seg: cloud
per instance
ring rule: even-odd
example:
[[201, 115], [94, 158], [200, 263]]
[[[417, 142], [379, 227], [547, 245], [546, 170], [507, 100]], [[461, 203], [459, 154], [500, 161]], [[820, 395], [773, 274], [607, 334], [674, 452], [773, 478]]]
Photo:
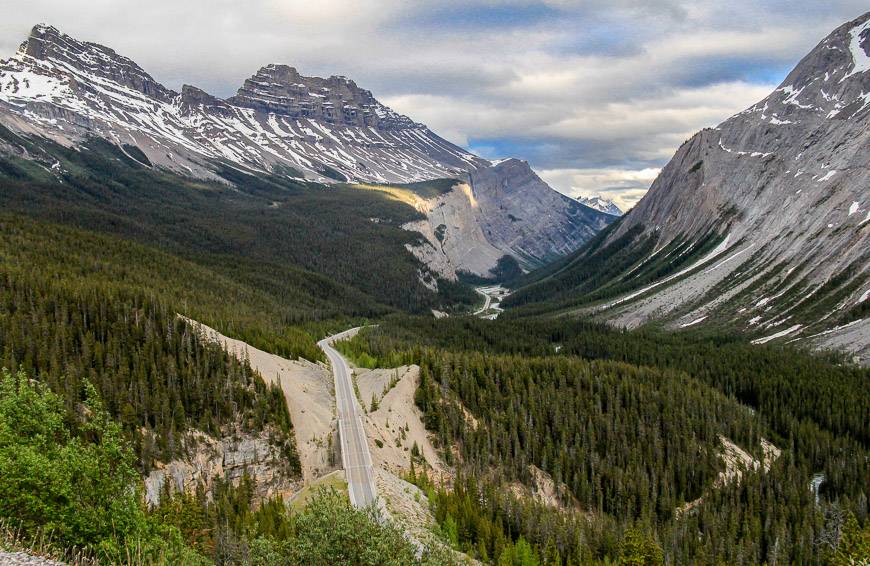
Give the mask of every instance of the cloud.
[[492, 157], [512, 155], [529, 160], [558, 190], [608, 193], [628, 205], [643, 191], [646, 180], [630, 178], [634, 173], [660, 168], [686, 138], [702, 127], [715, 125], [765, 96], [806, 52], [838, 25], [866, 11], [866, 0], [772, 0], [762, 3], [752, 0], [647, 0], [442, 0], [425, 2], [417, 0], [252, 0], [242, 3], [231, 0], [29, 0], [25, 3], [1, 0], [0, 53], [11, 54], [36, 22], [48, 22], [79, 38], [105, 44], [130, 57], [172, 89], [189, 82], [219, 96], [231, 96], [245, 78], [267, 63], [287, 63], [310, 75], [346, 74], [397, 110], [423, 122], [448, 139]]

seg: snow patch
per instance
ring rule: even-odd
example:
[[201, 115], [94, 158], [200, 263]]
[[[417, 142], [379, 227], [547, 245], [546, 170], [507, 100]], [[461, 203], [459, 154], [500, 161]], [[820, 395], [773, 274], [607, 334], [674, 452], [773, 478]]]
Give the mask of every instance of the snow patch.
[[690, 322], [686, 323], [680, 325], [680, 328], [683, 328], [695, 325], [703, 321], [707, 318], [707, 315], [704, 315]]
[[850, 38], [849, 49], [853, 62], [853, 66], [850, 72], [844, 75], [840, 82], [853, 75], [870, 70], [870, 56], [867, 55], [861, 45], [861, 35], [870, 28], [870, 19], [861, 24], [857, 25], [849, 31]]
[[803, 325], [799, 324], [796, 324], [784, 330], [768, 336], [762, 338], [756, 339], [751, 341], [752, 344], [757, 345], [764, 344], [772, 340], [789, 335], [803, 328]]
[[816, 181], [820, 183], [826, 181], [832, 177], [837, 173], [837, 170], [832, 170], [828, 172], [822, 177]]

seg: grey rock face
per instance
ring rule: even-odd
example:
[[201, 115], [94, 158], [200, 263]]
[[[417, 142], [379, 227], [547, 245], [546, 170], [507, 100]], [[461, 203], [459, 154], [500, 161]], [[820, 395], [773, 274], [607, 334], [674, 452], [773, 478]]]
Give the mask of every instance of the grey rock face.
[[38, 25], [33, 28], [29, 37], [19, 48], [19, 52], [34, 59], [42, 61], [52, 60], [61, 67], [76, 69], [133, 89], [149, 96], [167, 101], [174, 93], [166, 89], [134, 62], [128, 58], [120, 55], [111, 49], [94, 43], [82, 42], [60, 32], [52, 26]]
[[408, 224], [406, 228], [420, 232], [427, 240], [411, 250], [436, 273], [452, 281], [459, 270], [486, 277], [505, 253], [514, 256], [525, 269], [532, 269], [577, 249], [616, 218], [589, 208], [553, 190], [536, 175], [525, 161], [508, 159], [487, 167], [476, 168], [468, 172], [463, 183], [457, 183], [451, 191], [427, 203], [421, 210], [427, 215], [427, 220]]
[[300, 481], [292, 479], [286, 469], [287, 464], [278, 449], [271, 443], [267, 432], [255, 435], [241, 433], [216, 439], [197, 431], [186, 433], [184, 439], [187, 449], [187, 456], [165, 463], [159, 463], [144, 480], [146, 502], [150, 507], [159, 504], [160, 498], [167, 486], [172, 493], [192, 492], [201, 486], [210, 498], [215, 480], [224, 480], [238, 483], [246, 473], [256, 482], [256, 497], [261, 500], [280, 495], [285, 495], [298, 489]]
[[306, 178], [323, 182], [342, 180], [388, 183], [417, 181], [453, 176], [488, 162], [444, 140], [425, 127], [379, 103], [370, 93], [344, 77], [317, 78], [301, 76], [293, 67], [270, 64], [246, 81], [236, 96], [223, 101], [193, 86], [185, 86], [180, 94], [164, 87], [129, 59], [105, 47], [75, 40], [52, 27], [37, 25], [13, 57], [0, 63], [0, 123], [18, 132], [43, 136], [73, 146], [90, 136], [99, 136], [113, 143], [137, 146], [154, 164], [183, 175], [212, 179], [223, 163], [258, 173], [286, 174], [289, 169]]
[[[508, 250], [528, 267], [537, 267], [559, 256], [571, 253], [615, 219], [610, 216], [591, 209], [560, 193], [554, 191], [532, 171], [527, 162], [516, 159], [508, 159], [491, 167], [472, 170], [468, 175], [469, 182], [480, 210], [481, 226], [488, 241], [498, 249]], [[506, 215], [511, 222], [502, 221]]]
[[778, 88], [765, 99], [722, 123], [718, 128], [701, 131], [681, 147], [641, 201], [610, 236], [611, 243], [634, 228], [657, 239], [657, 250], [682, 237], [696, 242], [711, 233], [727, 239], [720, 252], [694, 274], [606, 308], [614, 321], [632, 326], [653, 318], [671, 318], [678, 327], [700, 320], [734, 325], [758, 336], [757, 340], [804, 340], [824, 347], [828, 331], [848, 324], [853, 342], [846, 348], [867, 359], [870, 328], [865, 317], [870, 259], [870, 56], [870, 12], [836, 29], [799, 63]]
[[377, 101], [370, 91], [359, 88], [353, 81], [345, 77], [333, 76], [326, 78], [300, 76], [295, 68], [284, 65], [269, 65], [262, 68], [241, 87], [236, 95], [227, 101], [231, 104], [267, 113], [271, 112], [294, 118], [318, 119], [330, 124], [350, 126], [373, 127], [382, 130], [422, 127], [405, 116], [399, 115]]

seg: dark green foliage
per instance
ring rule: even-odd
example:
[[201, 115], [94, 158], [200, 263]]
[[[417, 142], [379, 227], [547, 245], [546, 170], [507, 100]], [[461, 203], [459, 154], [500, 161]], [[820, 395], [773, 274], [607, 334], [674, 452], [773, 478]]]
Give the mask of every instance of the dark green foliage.
[[[549, 473], [558, 484], [565, 483], [584, 509], [626, 520], [641, 518], [668, 520], [679, 505], [701, 496], [723, 466], [712, 447], [718, 447], [720, 434], [752, 450], [758, 446], [757, 426], [748, 411], [681, 373], [607, 362], [592, 362], [561, 356], [542, 358], [435, 353], [422, 356], [421, 382], [416, 400], [428, 428], [436, 432], [441, 447], [459, 446], [465, 467], [477, 475], [497, 466], [510, 477], [530, 484], [529, 465], [534, 465]], [[459, 403], [479, 420], [480, 426], [468, 427]]]
[[83, 402], [70, 416], [63, 399], [22, 372], [13, 377], [6, 369], [0, 376], [0, 518], [15, 529], [24, 543], [41, 535], [52, 541], [48, 550], [61, 556], [74, 546], [105, 564], [204, 564], [206, 556], [215, 564], [355, 564], [361, 565], [452, 564], [450, 557], [427, 550], [418, 561], [415, 548], [396, 527], [378, 522], [373, 509], [366, 511], [352, 509], [346, 499], [333, 491], [318, 493], [299, 515], [291, 515], [279, 497], [254, 507], [254, 483], [245, 475], [237, 486], [218, 480], [209, 499], [201, 488], [195, 494], [164, 494], [160, 506], [146, 513], [141, 501], [141, 483], [134, 465], [134, 457], [119, 426], [104, 411], [94, 388], [84, 383]]
[[127, 155], [134, 160], [140, 164], [148, 166], [152, 166], [151, 162], [143, 152], [136, 146], [131, 145], [127, 144], [123, 144], [122, 148]]
[[249, 561], [249, 542], [260, 537], [267, 537], [274, 540], [287, 540], [294, 536], [295, 530], [294, 518], [289, 513], [282, 498], [278, 496], [255, 506], [255, 482], [246, 474], [237, 485], [220, 479], [213, 483], [211, 497], [207, 496], [201, 486], [193, 493], [163, 493], [160, 504], [150, 512], [163, 523], [178, 528], [188, 545], [203, 555], [212, 558], [217, 564], [236, 564]]
[[863, 528], [860, 527], [854, 515], [855, 514], [849, 513], [843, 526], [840, 538], [831, 561], [832, 566], [848, 566], [862, 563], [860, 562], [870, 560], [870, 524], [866, 524]]
[[520, 277], [524, 274], [515, 257], [508, 255], [504, 255], [497, 261], [497, 264], [491, 271], [494, 280], [509, 286]]
[[379, 525], [373, 509], [363, 511], [351, 509], [345, 499], [334, 491], [324, 491], [310, 501], [306, 508], [294, 518], [296, 536], [278, 546], [282, 560], [276, 561], [254, 559], [254, 564], [345, 564], [368, 565], [402, 565], [415, 564], [414, 547], [404, 539], [403, 533], [393, 525]]
[[113, 527], [124, 537], [137, 527], [143, 516], [134, 492], [118, 497], [139, 479], [132, 465], [132, 454], [124, 443], [120, 430], [101, 410], [92, 389], [85, 401], [86, 411], [94, 416], [78, 425], [93, 441], [87, 442], [73, 435], [65, 421], [63, 401], [40, 384], [30, 382], [25, 371], [13, 376], [4, 368], [0, 383], [0, 516], [14, 518], [28, 534], [35, 535], [39, 527], [44, 527], [56, 534], [65, 546], [111, 544]]
[[438, 240], [438, 241], [443, 243], [445, 237], [446, 229], [447, 228], [445, 224], [441, 224], [436, 227], [434, 234]]
[[[434, 486], [425, 474], [414, 474], [413, 470], [407, 479], [421, 488], [426, 494], [444, 539], [452, 543], [455, 548], [486, 563], [497, 564], [538, 564], [547, 566], [601, 563], [595, 557], [615, 558], [620, 556], [623, 547], [621, 543], [633, 530], [621, 536], [619, 525], [605, 516], [592, 517], [570, 507], [558, 509], [525, 497], [518, 496], [495, 481], [489, 480], [479, 481], [470, 475], [457, 478], [450, 489]], [[644, 549], [653, 553], [662, 551], [651, 535], [643, 534]]]
[[[347, 328], [350, 321], [308, 322], [309, 318], [327, 315], [335, 310], [326, 299], [319, 300], [310, 294], [301, 292], [291, 301], [279, 301], [277, 297], [252, 285], [241, 283], [217, 271], [143, 245], [113, 237], [9, 215], [0, 215], [0, 256], [3, 260], [0, 270], [20, 274], [31, 274], [33, 265], [38, 265], [41, 276], [51, 280], [62, 280], [70, 285], [95, 286], [119, 292], [142, 293], [172, 305], [179, 312], [262, 349], [290, 358], [321, 359], [322, 353], [314, 342], [333, 329]], [[312, 286], [320, 283], [315, 276]]]
[[516, 284], [522, 287], [505, 300], [505, 306], [517, 307], [512, 314], [518, 316], [544, 314], [578, 307], [618, 296], [689, 268], [722, 241], [723, 237], [713, 232], [691, 242], [679, 237], [654, 253], [658, 237], [645, 234], [642, 226], [636, 225], [611, 243], [604, 245], [614, 228], [609, 227], [600, 233], [584, 247], [563, 260], [519, 278]]
[[326, 164], [321, 164], [320, 172], [326, 177], [342, 182], [349, 181], [341, 172]]
[[295, 514], [289, 512], [280, 498], [273, 499], [252, 511], [252, 483], [245, 478], [237, 488], [221, 483], [216, 486], [214, 499], [209, 502], [201, 492], [195, 495], [177, 495], [166, 499], [153, 515], [179, 528], [190, 545], [219, 564], [244, 564], [254, 566], [281, 566], [289, 564], [344, 564], [362, 566], [448, 565], [454, 563], [450, 557], [431, 549], [425, 549], [421, 557], [417, 558], [417, 549], [405, 537], [402, 531], [390, 523], [380, 522], [374, 509], [360, 510], [351, 507], [346, 497], [333, 490], [320, 489], [311, 499], [303, 510]]
[[[420, 264], [404, 247], [417, 237], [399, 226], [420, 216], [413, 208], [376, 191], [362, 191], [346, 187], [311, 184], [281, 176], [259, 177], [225, 166], [219, 173], [235, 187], [179, 177], [134, 163], [120, 148], [99, 140], [90, 140], [87, 150], [75, 151], [44, 141], [37, 145], [5, 130], [5, 134], [44, 156], [46, 163], [61, 162], [57, 179], [28, 171], [34, 163], [11, 157], [0, 158], [15, 173], [3, 182], [0, 203], [4, 210], [135, 240], [212, 270], [239, 283], [269, 294], [282, 303], [320, 303], [306, 315], [309, 321], [346, 316], [377, 316], [393, 308], [422, 312], [434, 307], [445, 307], [450, 301], [431, 292], [418, 279]], [[371, 222], [372, 216], [386, 220], [379, 223]]]
[[182, 548], [179, 532], [149, 519], [139, 501], [139, 480], [132, 453], [119, 427], [104, 411], [94, 388], [87, 383], [82, 384], [83, 402], [72, 416], [64, 409], [64, 401], [41, 384], [32, 382], [26, 373], [21, 372], [14, 376], [4, 369], [0, 377], [0, 519], [8, 521], [26, 541], [43, 534], [60, 553], [74, 546], [108, 563], [119, 563], [135, 552], [148, 562], [160, 560], [194, 562], [197, 557]]

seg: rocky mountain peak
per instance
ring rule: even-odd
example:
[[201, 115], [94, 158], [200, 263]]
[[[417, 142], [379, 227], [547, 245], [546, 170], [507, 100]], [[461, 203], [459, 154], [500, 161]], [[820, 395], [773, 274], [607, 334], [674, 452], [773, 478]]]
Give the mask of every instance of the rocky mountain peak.
[[581, 204], [598, 211], [615, 216], [621, 216], [623, 212], [612, 200], [596, 195], [589, 197], [581, 197], [577, 199]]
[[770, 96], [728, 121], [738, 121], [746, 119], [763, 121], [778, 126], [803, 123], [817, 123], [830, 119], [840, 120], [849, 119], [870, 107], [870, 65], [870, 11], [857, 18], [838, 27], [805, 56]]
[[368, 126], [384, 129], [410, 128], [421, 126], [405, 116], [399, 115], [377, 101], [370, 91], [358, 87], [354, 81], [342, 76], [331, 76], [327, 78], [303, 76], [293, 67], [287, 65], [271, 64], [263, 67], [245, 82], [236, 95], [227, 101], [233, 105], [251, 108], [259, 111], [278, 114], [292, 118], [319, 119], [331, 124], [354, 126]]
[[39, 24], [33, 27], [27, 40], [20, 45], [17, 56], [22, 59], [31, 58], [58, 67], [59, 71], [76, 75], [80, 78], [91, 78], [81, 74], [100, 77], [158, 99], [165, 100], [174, 94], [156, 81], [135, 62], [107, 47], [95, 43], [83, 42], [61, 32], [55, 27], [44, 24]]
[[206, 112], [228, 116], [232, 115], [232, 109], [226, 102], [208, 93], [197, 87], [186, 84], [182, 87], [180, 108], [185, 115], [191, 115], [200, 112]]

